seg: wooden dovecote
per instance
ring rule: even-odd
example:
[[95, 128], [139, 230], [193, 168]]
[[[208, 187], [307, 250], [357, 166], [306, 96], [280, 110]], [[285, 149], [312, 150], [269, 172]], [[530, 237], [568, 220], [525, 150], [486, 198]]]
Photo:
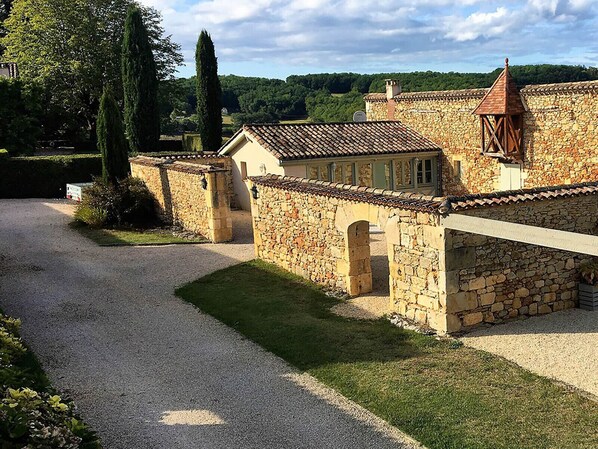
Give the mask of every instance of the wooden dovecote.
[[506, 162], [522, 162], [524, 157], [522, 144], [523, 124], [523, 114], [526, 110], [518, 89], [509, 72], [508, 57], [505, 61], [505, 68], [473, 112], [480, 116], [482, 147], [482, 154], [500, 159]]

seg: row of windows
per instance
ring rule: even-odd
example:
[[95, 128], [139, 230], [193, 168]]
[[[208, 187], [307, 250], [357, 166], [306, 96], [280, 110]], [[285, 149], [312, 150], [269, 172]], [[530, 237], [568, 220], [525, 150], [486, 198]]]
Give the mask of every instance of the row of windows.
[[412, 173], [416, 172], [417, 186], [432, 186], [435, 176], [435, 158], [419, 159], [403, 159], [368, 162], [350, 162], [309, 165], [307, 169], [307, 178], [333, 182], [341, 182], [345, 184], [357, 185], [395, 190], [414, 188], [415, 184]]

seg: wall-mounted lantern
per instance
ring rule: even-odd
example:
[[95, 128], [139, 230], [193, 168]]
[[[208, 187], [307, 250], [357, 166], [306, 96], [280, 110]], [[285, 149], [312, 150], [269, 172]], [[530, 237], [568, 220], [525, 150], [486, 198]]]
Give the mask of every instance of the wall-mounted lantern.
[[254, 184], [250, 190], [252, 194], [253, 199], [258, 199], [259, 196], [257, 186], [255, 185]]
[[204, 175], [201, 180], [201, 187], [205, 190], [207, 189], [208, 183], [206, 176]]

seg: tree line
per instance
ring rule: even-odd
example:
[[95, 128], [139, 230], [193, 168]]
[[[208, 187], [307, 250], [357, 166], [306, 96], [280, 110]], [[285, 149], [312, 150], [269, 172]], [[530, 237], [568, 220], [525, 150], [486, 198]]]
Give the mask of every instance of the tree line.
[[[0, 123], [0, 148], [6, 147], [12, 153], [32, 151], [38, 139], [65, 140], [71, 142], [91, 140], [90, 147], [95, 146], [100, 105], [105, 105], [113, 116], [115, 103], [124, 112], [123, 122], [130, 152], [157, 151], [160, 134], [160, 117], [165, 99], [176, 104], [178, 96], [188, 101], [183, 91], [159, 89], [160, 84], [168, 86], [175, 70], [183, 61], [179, 46], [163, 31], [160, 12], [133, 0], [0, 0], [0, 61], [17, 62], [21, 78], [17, 80], [0, 79]], [[197, 112], [194, 128], [198, 128], [205, 148], [217, 149], [221, 143], [221, 93], [213, 44], [207, 32], [202, 31], [198, 40], [196, 59], [198, 76], [191, 95]], [[104, 118], [104, 124], [120, 121], [121, 117]]]
[[[498, 68], [488, 73], [424, 72], [365, 74], [349, 73], [330, 73], [288, 76], [286, 80], [226, 75], [219, 77], [222, 87], [221, 105], [232, 115], [235, 129], [247, 122], [273, 122], [309, 116], [311, 120], [319, 122], [350, 121], [355, 111], [364, 109], [363, 95], [370, 92], [384, 92], [386, 79], [399, 79], [404, 92], [432, 91], [490, 87], [502, 70]], [[163, 129], [177, 131], [194, 130], [196, 120], [193, 115], [196, 105], [196, 98], [193, 87], [195, 82], [193, 77], [168, 80], [161, 83], [161, 109]], [[593, 67], [544, 64], [535, 65], [509, 66], [517, 85], [554, 83], [593, 80], [598, 79], [598, 69]]]
[[[144, 27], [153, 61], [140, 59], [136, 72], [151, 75], [138, 81], [146, 84], [131, 87], [130, 92], [158, 90], [156, 98], [146, 98], [151, 110], [158, 110], [158, 118], [151, 118], [136, 132], [140, 136], [151, 136], [154, 140], [159, 130], [164, 134], [175, 134], [184, 131], [214, 131], [217, 136], [222, 126], [219, 116], [221, 107], [231, 114], [234, 129], [248, 122], [269, 122], [308, 117], [313, 121], [349, 121], [356, 110], [364, 109], [363, 94], [370, 92], [383, 92], [385, 78], [400, 79], [403, 90], [407, 92], [489, 87], [503, 68], [487, 73], [425, 72], [364, 74], [352, 73], [330, 73], [290, 76], [285, 80], [229, 75], [217, 76], [217, 60], [203, 62], [211, 74], [211, 81], [189, 78], [173, 78], [175, 70], [183, 62], [179, 46], [164, 33], [159, 12], [134, 0], [0, 0], [0, 61], [18, 61], [21, 78], [10, 85], [0, 80], [0, 128], [10, 121], [12, 134], [5, 129], [0, 129], [0, 148], [9, 140], [22, 150], [31, 149], [37, 139], [63, 139], [71, 141], [93, 139], [96, 134], [96, 121], [102, 93], [108, 87], [120, 108], [125, 110], [125, 124], [147, 112], [134, 110], [125, 85], [132, 79], [120, 64], [127, 12], [132, 6], [137, 9]], [[592, 67], [557, 65], [511, 66], [511, 71], [518, 85], [578, 81], [598, 79], [598, 69]], [[216, 146], [217, 137], [205, 138], [211, 140], [210, 147]], [[214, 52], [213, 44], [205, 42], [206, 48]], [[126, 125], [127, 134], [133, 133], [131, 125]], [[124, 55], [124, 59], [131, 60], [131, 55]]]

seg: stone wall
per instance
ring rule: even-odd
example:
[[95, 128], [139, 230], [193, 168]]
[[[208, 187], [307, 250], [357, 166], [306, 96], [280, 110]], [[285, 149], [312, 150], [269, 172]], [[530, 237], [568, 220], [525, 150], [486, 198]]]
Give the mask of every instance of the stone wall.
[[[575, 307], [577, 298], [578, 272], [579, 264], [590, 257], [579, 254], [456, 231], [447, 230], [445, 236], [446, 245], [447, 313], [452, 315], [453, 331], [485, 323], [497, 323], [522, 316], [532, 316]], [[598, 198], [594, 195], [561, 199], [549, 199], [497, 207], [474, 209], [462, 213], [479, 217], [585, 234], [598, 235]]]
[[390, 219], [386, 228], [387, 242], [390, 246], [391, 255], [390, 268], [390, 299], [392, 309], [421, 325], [427, 326], [442, 332], [446, 332], [450, 324], [444, 311], [445, 305], [445, 298], [443, 285], [444, 275], [442, 271], [444, 243], [444, 231], [439, 225], [439, 216], [434, 213], [421, 212], [397, 209], [393, 211], [395, 215]]
[[339, 273], [338, 265], [344, 258], [344, 236], [335, 226], [335, 219], [339, 201], [298, 192], [290, 192], [278, 188], [259, 185], [259, 199], [252, 199], [252, 208], [254, 239], [256, 257], [278, 265], [287, 270], [329, 288], [347, 291], [346, 278]]
[[[368, 229], [371, 222], [385, 231], [389, 268], [390, 301], [394, 310], [418, 323], [443, 332], [457, 332], [484, 323], [497, 323], [522, 316], [548, 313], [576, 306], [579, 264], [588, 257], [569, 252], [450, 230], [443, 226], [440, 213], [444, 199], [310, 180], [270, 175], [249, 180], [257, 190], [257, 199], [252, 199], [252, 209], [256, 256], [326, 287], [358, 295], [369, 292], [373, 288]], [[496, 194], [492, 198], [466, 197], [455, 199], [454, 213], [598, 236], [598, 190], [594, 184], [552, 191], [543, 189], [516, 194]]]
[[438, 204], [428, 197], [369, 188], [316, 181], [269, 176], [250, 180], [258, 192], [258, 199], [252, 199], [252, 210], [256, 256], [326, 287], [347, 292], [354, 297], [372, 290], [372, 277], [369, 240], [369, 223], [375, 224], [385, 231], [390, 271], [390, 302], [397, 311], [422, 324], [446, 331], [445, 315], [441, 310], [440, 290], [438, 284], [441, 250], [445, 247], [436, 213], [426, 210]]
[[201, 165], [196, 162], [192, 163], [145, 157], [137, 157], [130, 160], [132, 176], [142, 179], [155, 197], [160, 214], [164, 221], [178, 225], [186, 229], [204, 236], [215, 242], [223, 242], [232, 240], [232, 219], [228, 199], [229, 192], [226, 174], [226, 170], [206, 165]]
[[198, 154], [180, 153], [182, 154], [163, 157], [167, 160], [176, 160], [176, 161], [192, 163], [202, 165], [209, 165], [213, 167], [221, 168], [225, 170], [225, 174], [228, 191], [228, 195], [230, 207], [234, 209], [239, 207], [236, 203], [234, 191], [232, 169], [233, 162], [231, 157], [205, 154]]
[[[524, 114], [523, 144], [525, 157], [522, 176], [525, 188], [593, 181], [598, 179], [598, 125], [595, 120], [598, 107], [598, 81], [528, 86], [520, 91], [529, 111]], [[393, 99], [394, 117], [430, 139], [443, 148], [443, 193], [456, 195], [501, 190], [500, 177], [501, 164], [495, 159], [481, 155], [481, 127], [478, 116], [471, 114], [485, 93], [486, 89], [471, 89], [459, 91], [403, 93]], [[366, 109], [369, 120], [388, 120], [388, 103], [382, 94], [370, 94], [366, 99]], [[462, 174], [459, 178], [455, 171], [456, 161], [461, 161]]]

